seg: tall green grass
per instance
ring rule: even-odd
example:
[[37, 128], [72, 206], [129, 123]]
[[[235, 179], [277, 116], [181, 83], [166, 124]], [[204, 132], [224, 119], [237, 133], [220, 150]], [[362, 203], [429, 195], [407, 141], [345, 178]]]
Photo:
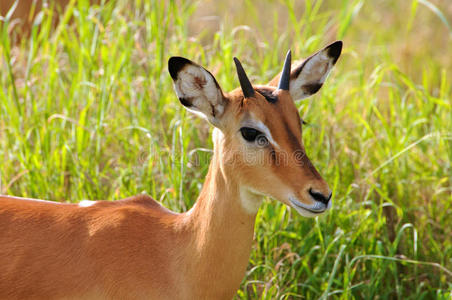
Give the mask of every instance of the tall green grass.
[[0, 193], [61, 201], [77, 201], [83, 199], [116, 199], [146, 192], [174, 211], [184, 211], [193, 204], [202, 185], [211, 154], [210, 127], [185, 111], [177, 101], [165, 64], [171, 55], [185, 56], [204, 65], [214, 73], [225, 91], [238, 86], [232, 56], [240, 57], [254, 83], [267, 83], [280, 69], [284, 54], [290, 47], [295, 58], [305, 57], [335, 39], [343, 39], [345, 48], [336, 68], [318, 95], [299, 104], [300, 113], [308, 123], [304, 131], [304, 142], [310, 157], [334, 191], [334, 208], [324, 216], [307, 220], [283, 205], [268, 199], [258, 214], [254, 246], [246, 276], [237, 295], [237, 299], [450, 299], [452, 291], [452, 115], [451, 6], [447, 2], [378, 0], [258, 1], [246, 0], [231, 4], [227, 1], [202, 2], [153, 0], [105, 1], [90, 7], [87, 0], [71, 1], [56, 27], [52, 26], [54, 10], [47, 8], [36, 20], [29, 38], [19, 40], [17, 24], [5, 17], [0, 23]]

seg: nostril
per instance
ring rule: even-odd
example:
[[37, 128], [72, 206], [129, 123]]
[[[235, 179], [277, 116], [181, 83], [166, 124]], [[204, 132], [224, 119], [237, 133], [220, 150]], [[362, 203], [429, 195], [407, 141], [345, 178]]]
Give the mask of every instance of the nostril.
[[317, 201], [324, 203], [326, 205], [327, 205], [332, 196], [332, 193], [330, 193], [328, 197], [325, 196], [321, 193], [313, 191], [310, 187], [309, 192], [309, 194]]

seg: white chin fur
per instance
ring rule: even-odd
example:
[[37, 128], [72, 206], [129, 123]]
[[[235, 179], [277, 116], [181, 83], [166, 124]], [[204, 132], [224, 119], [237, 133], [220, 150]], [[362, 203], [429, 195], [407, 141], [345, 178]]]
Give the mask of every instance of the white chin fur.
[[240, 193], [241, 203], [244, 210], [249, 214], [257, 214], [258, 211], [262, 202], [264, 195], [261, 194], [249, 188], [242, 187], [241, 189], [240, 187]]
[[[294, 203], [293, 202], [299, 203], [299, 201], [295, 199], [290, 199], [289, 197], [291, 205], [290, 206], [296, 210], [299, 214], [305, 217], [316, 217], [324, 213], [332, 207], [332, 201], [329, 201], [324, 211], [318, 212], [319, 213], [312, 212], [306, 209], [305, 209], [299, 205], [297, 205]], [[317, 209], [316, 205], [314, 205], [313, 209]], [[321, 203], [317, 203], [315, 204], [319, 204]]]
[[312, 213], [302, 208], [294, 206], [290, 206], [293, 208], [301, 215], [305, 217], [307, 217], [311, 218], [316, 217], [322, 214], [323, 213]]

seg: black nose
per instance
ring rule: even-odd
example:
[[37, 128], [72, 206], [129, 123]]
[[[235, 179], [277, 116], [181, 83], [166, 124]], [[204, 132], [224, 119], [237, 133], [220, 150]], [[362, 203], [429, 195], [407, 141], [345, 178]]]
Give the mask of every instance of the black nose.
[[310, 187], [309, 192], [309, 194], [317, 201], [324, 203], [326, 205], [327, 205], [332, 196], [332, 193], [331, 193], [327, 196], [326, 196], [321, 193], [313, 191]]

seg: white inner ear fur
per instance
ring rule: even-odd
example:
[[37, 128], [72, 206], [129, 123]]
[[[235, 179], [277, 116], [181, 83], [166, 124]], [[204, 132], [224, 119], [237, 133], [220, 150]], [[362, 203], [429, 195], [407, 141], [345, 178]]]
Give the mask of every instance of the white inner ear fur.
[[306, 62], [297, 78], [291, 80], [290, 85], [290, 91], [291, 95], [294, 100], [299, 100], [307, 97], [312, 94], [304, 92], [303, 86], [313, 84], [323, 84], [330, 71], [334, 65], [332, 57], [328, 56], [328, 50], [323, 50], [316, 54], [310, 58]]
[[208, 120], [212, 121], [212, 119], [221, 115], [224, 111], [223, 94], [216, 84], [214, 78], [206, 70], [201, 67], [193, 65], [187, 65], [177, 74], [178, 78], [174, 84], [177, 96], [191, 102], [191, 106], [186, 108], [196, 111], [201, 112], [203, 116], [208, 118]]

